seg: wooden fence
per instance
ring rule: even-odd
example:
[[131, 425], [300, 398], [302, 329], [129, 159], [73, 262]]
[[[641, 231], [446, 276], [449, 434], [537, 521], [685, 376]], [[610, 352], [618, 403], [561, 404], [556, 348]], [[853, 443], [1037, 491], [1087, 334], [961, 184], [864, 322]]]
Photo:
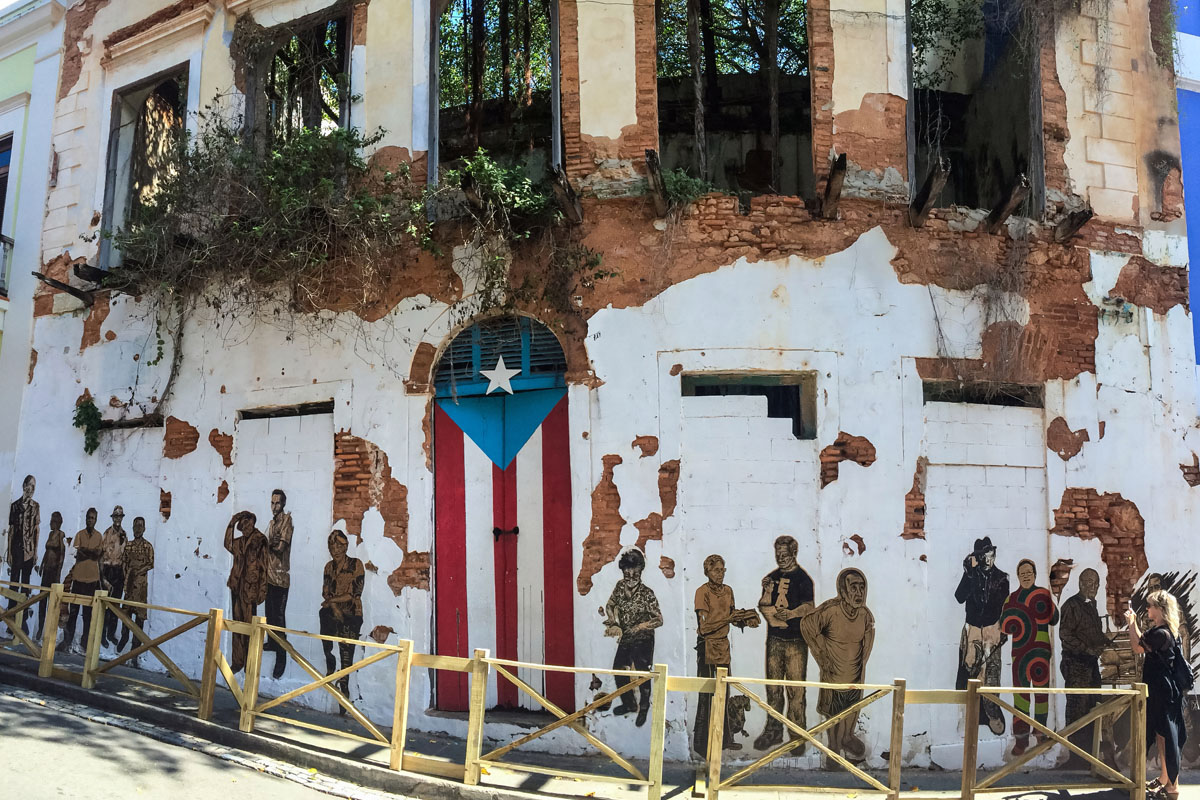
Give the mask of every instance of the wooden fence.
[[[100, 678], [124, 681], [195, 700], [197, 717], [210, 720], [218, 681], [223, 679], [239, 709], [239, 729], [252, 732], [258, 719], [267, 719], [377, 746], [388, 750], [390, 767], [479, 783], [493, 768], [539, 775], [646, 787], [648, 800], [661, 799], [668, 692], [711, 695], [708, 758], [693, 791], [711, 800], [740, 789], [792, 792], [832, 791], [829, 786], [803, 784], [804, 771], [796, 771], [796, 782], [769, 786], [745, 782], [755, 773], [802, 745], [813, 745], [828, 761], [863, 784], [861, 789], [836, 788], [838, 792], [874, 793], [896, 800], [901, 793], [905, 708], [910, 705], [962, 705], [965, 724], [961, 797], [970, 800], [980, 793], [1115, 789], [1128, 792], [1130, 800], [1145, 800], [1146, 784], [1145, 684], [1121, 689], [1036, 689], [1037, 694], [1098, 696], [1099, 704], [1057, 732], [1002, 698], [1032, 691], [1023, 687], [985, 687], [971, 680], [966, 690], [912, 690], [901, 678], [890, 684], [840, 684], [733, 677], [722, 667], [712, 679], [670, 675], [662, 663], [646, 672], [532, 664], [491, 658], [487, 650], [476, 650], [471, 659], [416, 653], [409, 639], [386, 645], [367, 639], [353, 640], [268, 625], [262, 616], [247, 623], [226, 619], [221, 609], [198, 612], [112, 598], [101, 590], [94, 596], [66, 593], [62, 584], [46, 587], [0, 581], [0, 596], [13, 604], [0, 610], [0, 630], [6, 627], [13, 637], [0, 644], [0, 650], [38, 663], [39, 676], [73, 681], [91, 690]], [[458, 672], [471, 676], [466, 753], [462, 763], [406, 752], [411, 672], [414, 668]], [[586, 727], [586, 716], [647, 683], [651, 684], [650, 741], [645, 772]], [[890, 731], [886, 783], [820, 741], [819, 735], [871, 705], [890, 698]], [[723, 743], [726, 701], [731, 690], [745, 696], [790, 734], [789, 740], [725, 777]], [[487, 683], [492, 676], [511, 683], [555, 718], [550, 722], [484, 754]], [[1038, 742], [987, 777], [978, 775], [979, 701], [985, 697], [1025, 722], [1037, 733]], [[561, 728], [576, 732], [625, 775], [588, 773], [504, 760], [513, 751]], [[83, 667], [77, 672], [57, 663], [55, 640], [39, 643], [22, 630], [22, 622], [45, 602], [48, 631], [56, 631], [60, 610], [73, 606], [93, 608]], [[568, 714], [518, 675], [519, 671], [582, 673], [626, 678], [627, 683]], [[337, 686], [338, 681], [367, 667], [395, 660], [395, 689], [390, 733], [383, 733]], [[760, 694], [768, 687], [798, 687], [860, 693], [860, 699], [809, 729], [775, 710]], [[999, 786], [1000, 782], [1058, 744], [1085, 761], [1094, 779], [1088, 783]], [[312, 681], [271, 699], [260, 697], [259, 686], [265, 640], [276, 642]], [[367, 735], [273, 713], [288, 702], [311, 692], [327, 693]], [[1099, 758], [1101, 721], [1129, 713], [1132, 761], [1128, 777]], [[364, 647], [364, 657], [327, 675], [305, 658], [288, 637]], [[205, 632], [200, 678], [186, 674], [162, 649], [166, 643], [200, 629]], [[111, 612], [133, 633], [133, 648], [102, 664], [100, 641], [106, 612]], [[175, 683], [166, 686], [114, 671], [149, 652]], [[243, 682], [239, 683], [221, 648], [222, 634], [249, 635], [249, 648]], [[151, 611], [183, 618], [183, 622], [153, 639], [134, 618]], [[1093, 734], [1090, 750], [1081, 747], [1069, 737], [1091, 725]]]

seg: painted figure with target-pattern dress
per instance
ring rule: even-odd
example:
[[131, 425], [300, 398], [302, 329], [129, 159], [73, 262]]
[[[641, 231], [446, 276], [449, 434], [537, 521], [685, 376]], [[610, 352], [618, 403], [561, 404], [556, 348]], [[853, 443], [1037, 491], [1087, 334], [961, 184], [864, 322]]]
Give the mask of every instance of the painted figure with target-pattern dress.
[[[1017, 573], [1019, 587], [1010, 595], [1004, 604], [1000, 622], [1001, 630], [1012, 639], [1012, 674], [1014, 686], [1037, 689], [1049, 686], [1052, 673], [1051, 661], [1052, 653], [1050, 627], [1059, 623], [1059, 612], [1051, 592], [1045, 588], [1035, 586], [1036, 566], [1032, 560], [1024, 559], [1018, 563]], [[1049, 704], [1047, 693], [1033, 695], [1032, 714], [1030, 694], [1014, 695], [1014, 707], [1044, 725], [1047, 721]], [[1018, 756], [1025, 752], [1029, 744], [1030, 724], [1023, 719], [1015, 718], [1012, 725], [1015, 738], [1012, 754]]]

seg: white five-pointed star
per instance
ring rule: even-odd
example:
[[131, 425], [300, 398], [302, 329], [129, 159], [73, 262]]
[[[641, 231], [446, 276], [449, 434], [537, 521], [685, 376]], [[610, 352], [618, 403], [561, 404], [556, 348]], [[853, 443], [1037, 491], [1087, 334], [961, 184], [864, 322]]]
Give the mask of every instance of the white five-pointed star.
[[497, 389], [502, 389], [508, 393], [513, 395], [513, 390], [511, 386], [511, 379], [521, 372], [521, 369], [506, 368], [502, 355], [498, 360], [496, 367], [491, 370], [481, 370], [479, 373], [489, 380], [489, 385], [484, 395], [490, 394]]

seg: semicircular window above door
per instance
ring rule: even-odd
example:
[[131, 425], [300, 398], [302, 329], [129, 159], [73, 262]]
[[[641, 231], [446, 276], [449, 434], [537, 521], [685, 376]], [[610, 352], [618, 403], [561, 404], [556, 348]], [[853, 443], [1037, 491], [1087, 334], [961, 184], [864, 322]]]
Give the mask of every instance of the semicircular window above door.
[[[572, 608], [571, 490], [565, 354], [555, 335], [545, 326], [528, 318], [511, 316], [483, 321], [457, 334], [441, 356], [434, 372], [435, 596], [436, 647], [439, 654], [469, 658], [475, 648], [486, 648], [500, 659], [570, 666], [574, 664], [573, 615], [562, 610]], [[575, 688], [572, 674], [519, 669], [517, 677], [564, 709], [575, 708]], [[435, 704], [442, 710], [466, 710], [468, 697], [466, 674], [438, 673]], [[540, 706], [510, 682], [492, 679], [487, 688], [488, 707], [535, 709]]]

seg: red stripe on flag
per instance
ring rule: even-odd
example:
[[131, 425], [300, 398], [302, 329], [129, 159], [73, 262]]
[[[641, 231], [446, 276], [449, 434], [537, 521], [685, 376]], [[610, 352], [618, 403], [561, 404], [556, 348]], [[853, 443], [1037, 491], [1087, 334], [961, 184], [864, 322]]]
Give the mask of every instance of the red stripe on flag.
[[[468, 638], [466, 560], [466, 518], [463, 432], [440, 407], [435, 406], [434, 448], [435, 452], [435, 518], [436, 644], [438, 655], [470, 657]], [[453, 711], [469, 710], [468, 674], [439, 670], [436, 687], [436, 704], [439, 709]]]
[[[517, 558], [517, 534], [511, 532], [517, 525], [517, 463], [515, 458], [505, 471], [493, 464], [493, 525], [502, 532], [494, 538], [496, 615], [496, 658], [517, 660], [518, 618]], [[518, 704], [518, 688], [507, 679], [497, 678], [498, 705], [503, 708], [515, 708]]]
[[[574, 666], [571, 494], [568, 403], [565, 395], [547, 417], [542, 425], [543, 536], [545, 660], [547, 664]], [[574, 675], [570, 673], [546, 672], [546, 697], [565, 711], [572, 712], [575, 708]]]

